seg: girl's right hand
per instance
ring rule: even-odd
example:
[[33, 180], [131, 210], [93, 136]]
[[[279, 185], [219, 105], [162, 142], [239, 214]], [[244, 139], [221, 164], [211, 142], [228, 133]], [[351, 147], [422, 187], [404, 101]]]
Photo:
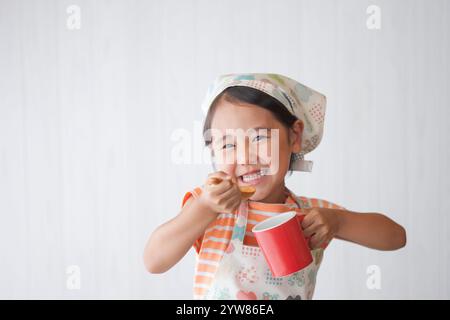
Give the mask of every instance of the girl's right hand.
[[203, 191], [200, 196], [200, 199], [216, 214], [223, 213], [233, 213], [239, 206], [241, 202], [241, 193], [235, 177], [230, 176], [222, 171], [220, 171], [209, 174], [204, 186]]

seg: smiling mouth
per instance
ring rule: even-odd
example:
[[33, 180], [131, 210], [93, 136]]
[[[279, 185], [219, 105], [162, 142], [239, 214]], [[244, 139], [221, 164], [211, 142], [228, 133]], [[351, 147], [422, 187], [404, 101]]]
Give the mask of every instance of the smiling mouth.
[[243, 175], [239, 176], [239, 179], [243, 184], [248, 185], [255, 185], [261, 182], [264, 176], [265, 176], [267, 172], [268, 171], [263, 168], [263, 169], [258, 170], [247, 173]]

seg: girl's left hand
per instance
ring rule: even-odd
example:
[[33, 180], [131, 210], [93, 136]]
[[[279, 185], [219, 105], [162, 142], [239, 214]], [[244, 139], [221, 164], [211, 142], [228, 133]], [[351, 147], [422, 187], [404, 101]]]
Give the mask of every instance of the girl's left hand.
[[302, 222], [302, 227], [305, 237], [310, 237], [310, 248], [314, 249], [322, 247], [332, 240], [333, 236], [334, 238], [338, 232], [339, 228], [339, 219], [335, 209], [323, 208], [306, 208], [301, 210], [305, 215]]

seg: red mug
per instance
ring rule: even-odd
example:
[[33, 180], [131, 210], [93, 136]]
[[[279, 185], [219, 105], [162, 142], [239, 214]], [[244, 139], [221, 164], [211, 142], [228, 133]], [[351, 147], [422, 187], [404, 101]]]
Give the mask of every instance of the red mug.
[[305, 215], [297, 215], [296, 211], [289, 211], [264, 220], [253, 227], [252, 230], [274, 277], [279, 277], [286, 276], [299, 271], [308, 266], [313, 260], [308, 244], [308, 240], [305, 238], [300, 224]]

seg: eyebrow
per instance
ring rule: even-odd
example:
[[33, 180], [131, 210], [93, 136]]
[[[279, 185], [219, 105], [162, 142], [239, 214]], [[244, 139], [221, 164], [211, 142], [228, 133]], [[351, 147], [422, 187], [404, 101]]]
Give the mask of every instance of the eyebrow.
[[[271, 132], [269, 131], [275, 128], [270, 128], [259, 126], [257, 127], [255, 127], [247, 129], [247, 131], [250, 130], [259, 131], [257, 130], [263, 129], [267, 130], [269, 134]], [[222, 140], [227, 137], [233, 137], [230, 135], [223, 135], [223, 136], [218, 138], [219, 141]]]
[[274, 129], [274, 128], [260, 127], [262, 126], [258, 127], [251, 128], [248, 130], [253, 129], [254, 130], [265, 129], [269, 131], [272, 129]]

